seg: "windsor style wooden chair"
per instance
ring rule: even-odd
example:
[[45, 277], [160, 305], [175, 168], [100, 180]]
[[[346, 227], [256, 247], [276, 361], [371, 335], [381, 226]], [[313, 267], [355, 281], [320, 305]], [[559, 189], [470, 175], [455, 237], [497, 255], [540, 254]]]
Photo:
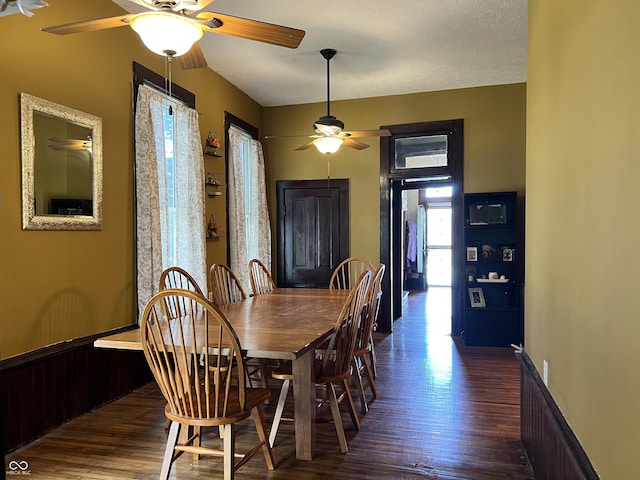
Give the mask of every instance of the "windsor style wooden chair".
[[[269, 397], [269, 389], [252, 387], [246, 383], [246, 365], [240, 344], [234, 330], [220, 310], [203, 296], [195, 292], [179, 289], [169, 289], [161, 291], [150, 299], [142, 315], [140, 335], [144, 354], [155, 379], [167, 402], [164, 413], [171, 423], [160, 478], [168, 479], [173, 464], [182, 453], [187, 452], [197, 455], [214, 455], [223, 457], [225, 480], [232, 480], [237, 469], [259, 452], [263, 452], [268, 469], [273, 471], [275, 463], [269, 443], [262, 409], [262, 405]], [[235, 424], [251, 416], [258, 434], [258, 444], [244, 455], [235, 454]], [[222, 448], [211, 448], [201, 445], [201, 428], [212, 426], [221, 427]], [[184, 309], [181, 316], [176, 318], [167, 309], [167, 305], [180, 304]], [[211, 367], [215, 365], [228, 365], [225, 369]], [[194, 435], [187, 434], [191, 426]], [[236, 464], [235, 456], [242, 457]]]

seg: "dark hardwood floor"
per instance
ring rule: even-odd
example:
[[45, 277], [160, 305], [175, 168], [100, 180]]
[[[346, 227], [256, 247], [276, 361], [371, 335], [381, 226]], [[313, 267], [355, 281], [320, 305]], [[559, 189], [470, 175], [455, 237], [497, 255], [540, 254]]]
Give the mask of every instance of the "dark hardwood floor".
[[[263, 457], [259, 454], [237, 472], [237, 480], [260, 479], [309, 480], [338, 478], [352, 480], [370, 479], [507, 480], [529, 480], [533, 478], [520, 440], [519, 363], [511, 350], [463, 346], [462, 342], [454, 342], [448, 334], [450, 311], [447, 307], [448, 289], [432, 287], [427, 294], [410, 294], [405, 315], [394, 323], [394, 334], [375, 339], [378, 362], [378, 399], [371, 403], [369, 412], [362, 416], [362, 428], [355, 433], [346, 412], [343, 417], [349, 443], [349, 453], [341, 455], [333, 424], [319, 423], [317, 429], [316, 458], [313, 462], [296, 461], [292, 423], [282, 422], [274, 450], [277, 466], [274, 472], [267, 471]], [[140, 390], [66, 424], [33, 443], [5, 456], [7, 474], [10, 462], [28, 462], [31, 478], [54, 479], [156, 479], [160, 470], [166, 437], [163, 398], [152, 383]], [[173, 469], [171, 479], [223, 478], [220, 459], [204, 458], [196, 463], [184, 454]], [[255, 430], [249, 420], [238, 429], [238, 451], [242, 451], [242, 437], [255, 438]], [[269, 423], [277, 401], [278, 385], [273, 381], [272, 402], [264, 408]], [[329, 419], [330, 413], [321, 411], [319, 417]], [[207, 435], [216, 442], [216, 431]]]

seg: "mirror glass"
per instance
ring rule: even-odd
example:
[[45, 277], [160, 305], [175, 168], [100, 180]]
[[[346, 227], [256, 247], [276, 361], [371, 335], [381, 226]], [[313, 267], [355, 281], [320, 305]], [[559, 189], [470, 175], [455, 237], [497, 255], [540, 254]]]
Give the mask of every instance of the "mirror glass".
[[102, 164], [102, 123], [99, 117], [26, 94], [21, 93], [22, 184], [23, 196], [23, 230], [101, 230]]

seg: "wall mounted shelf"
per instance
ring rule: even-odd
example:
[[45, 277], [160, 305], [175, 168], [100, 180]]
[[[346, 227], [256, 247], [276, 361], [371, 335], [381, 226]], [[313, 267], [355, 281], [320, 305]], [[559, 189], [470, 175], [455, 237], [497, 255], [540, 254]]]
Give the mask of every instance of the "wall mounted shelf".
[[223, 186], [217, 178], [217, 174], [214, 172], [207, 172], [205, 183], [205, 189], [208, 196], [212, 197], [221, 196], [223, 193], [221, 189]]
[[220, 221], [220, 215], [215, 213], [210, 215], [208, 223], [207, 222], [206, 237], [207, 239], [211, 239], [224, 237], [224, 230]]
[[222, 157], [222, 154], [218, 153], [218, 149], [220, 148], [220, 143], [217, 137], [217, 132], [209, 132], [203, 150], [203, 154], [206, 155], [216, 157]]

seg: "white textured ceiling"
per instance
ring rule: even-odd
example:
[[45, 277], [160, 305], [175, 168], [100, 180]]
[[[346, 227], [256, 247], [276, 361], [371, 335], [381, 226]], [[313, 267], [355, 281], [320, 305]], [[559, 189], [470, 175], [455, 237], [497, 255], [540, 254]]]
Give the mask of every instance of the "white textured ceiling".
[[[325, 0], [317, 2], [298, 0], [217, 0], [203, 9], [302, 29], [307, 32], [298, 49], [293, 50], [229, 36], [206, 33], [200, 43], [210, 68], [238, 87], [263, 106], [276, 106], [326, 101], [326, 62], [319, 52], [322, 48], [333, 48], [338, 51], [331, 63], [331, 100], [349, 99], [522, 82], [526, 81], [527, 23], [527, 0]], [[139, 12], [135, 5], [125, 0], [113, 0], [130, 12]]]

